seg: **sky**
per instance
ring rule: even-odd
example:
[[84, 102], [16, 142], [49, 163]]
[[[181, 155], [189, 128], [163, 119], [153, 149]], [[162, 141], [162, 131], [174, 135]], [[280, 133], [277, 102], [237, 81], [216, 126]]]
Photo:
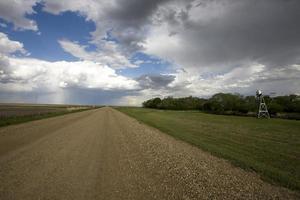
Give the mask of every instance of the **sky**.
[[243, 95], [254, 95], [258, 88], [265, 94], [279, 95], [300, 94], [300, 0], [84, 0], [0, 0], [0, 102], [11, 103], [95, 104], [139, 106], [145, 100], [156, 97], [163, 98], [169, 96], [177, 97], [192, 96], [207, 98], [216, 93], [239, 93]]

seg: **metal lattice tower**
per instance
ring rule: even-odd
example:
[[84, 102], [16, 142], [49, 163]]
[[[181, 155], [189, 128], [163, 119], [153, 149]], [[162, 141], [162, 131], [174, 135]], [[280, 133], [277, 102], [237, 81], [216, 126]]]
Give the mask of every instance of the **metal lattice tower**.
[[257, 90], [256, 95], [259, 101], [259, 107], [257, 117], [260, 118], [270, 118], [270, 116], [268, 112], [267, 106], [265, 102], [261, 91], [259, 90]]

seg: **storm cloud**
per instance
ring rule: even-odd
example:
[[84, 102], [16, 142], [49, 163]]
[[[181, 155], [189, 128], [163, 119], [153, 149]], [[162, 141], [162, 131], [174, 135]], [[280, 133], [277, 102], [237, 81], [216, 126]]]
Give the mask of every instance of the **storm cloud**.
[[[154, 28], [153, 35], [148, 38], [147, 48], [147, 52], [154, 54], [173, 61], [183, 67], [192, 68], [216, 68], [221, 71], [239, 66], [246, 66], [252, 63], [258, 63], [273, 67], [280, 67], [299, 63], [300, 43], [300, 19], [300, 2], [296, 0], [286, 1], [282, 0], [246, 1], [226, 0], [224, 1], [208, 1], [202, 4], [198, 4], [194, 3], [192, 7], [188, 7], [185, 11], [185, 17], [182, 17], [184, 6], [174, 8], [170, 7], [173, 12], [172, 18], [164, 21], [162, 16], [161, 25]], [[170, 35], [173, 32], [177, 34]]]
[[137, 78], [136, 81], [138, 81], [141, 87], [145, 89], [150, 89], [148, 88], [154, 89], [158, 89], [167, 87], [168, 85], [169, 84], [174, 81], [175, 77], [176, 76], [170, 75], [163, 75], [161, 74], [157, 75], [153, 75], [149, 74], [151, 75], [143, 75]]

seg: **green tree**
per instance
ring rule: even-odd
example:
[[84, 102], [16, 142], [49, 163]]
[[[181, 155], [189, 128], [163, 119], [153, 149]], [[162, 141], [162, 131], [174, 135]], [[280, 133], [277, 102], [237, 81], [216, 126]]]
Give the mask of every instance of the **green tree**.
[[284, 109], [285, 108], [281, 105], [275, 102], [273, 102], [268, 105], [268, 110], [270, 114], [274, 114], [282, 112]]

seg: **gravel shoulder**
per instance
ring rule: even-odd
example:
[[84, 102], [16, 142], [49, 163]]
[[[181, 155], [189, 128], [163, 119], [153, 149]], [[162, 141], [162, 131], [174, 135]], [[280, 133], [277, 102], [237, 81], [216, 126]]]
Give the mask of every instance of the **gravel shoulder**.
[[191, 145], [173, 138], [141, 123], [120, 112], [108, 107], [82, 112], [27, 123], [8, 127], [0, 128], [0, 199], [136, 199], [300, 199], [299, 193], [264, 182], [254, 173], [248, 172], [233, 166], [227, 161], [213, 156]]

